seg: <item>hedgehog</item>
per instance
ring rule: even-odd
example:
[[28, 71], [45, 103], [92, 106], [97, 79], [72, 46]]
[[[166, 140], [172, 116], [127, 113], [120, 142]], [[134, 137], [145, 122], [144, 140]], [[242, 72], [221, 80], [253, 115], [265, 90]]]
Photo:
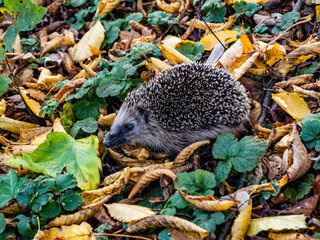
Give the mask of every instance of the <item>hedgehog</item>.
[[156, 152], [165, 152], [172, 156], [177, 154], [187, 146], [195, 142], [203, 140], [213, 140], [223, 133], [232, 133], [238, 136], [247, 131], [249, 121], [250, 107], [250, 103], [245, 89], [239, 82], [235, 81], [230, 73], [221, 69], [214, 68], [209, 65], [194, 62], [192, 63], [177, 65], [158, 74], [145, 86], [143, 86], [129, 93], [126, 97], [118, 112], [105, 141], [106, 147], [116, 147], [126, 144], [139, 144]]

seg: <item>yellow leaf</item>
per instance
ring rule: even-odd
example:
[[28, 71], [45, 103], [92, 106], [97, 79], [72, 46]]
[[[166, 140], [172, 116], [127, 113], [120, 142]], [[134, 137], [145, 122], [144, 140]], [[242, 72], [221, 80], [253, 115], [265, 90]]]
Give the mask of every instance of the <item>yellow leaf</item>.
[[211, 50], [220, 42], [216, 39], [218, 38], [219, 38], [221, 42], [225, 42], [228, 40], [232, 39], [232, 40], [236, 39], [236, 37], [238, 33], [238, 31], [228, 30], [224, 30], [226, 31], [221, 31], [215, 32], [217, 38], [212, 34], [209, 34], [203, 37], [200, 41], [200, 43], [203, 43], [205, 47], [205, 50]]
[[[271, 66], [281, 59], [286, 55], [286, 51], [284, 47], [277, 43], [276, 43], [273, 45], [269, 46], [265, 52], [266, 57], [268, 66]], [[256, 64], [258, 68], [262, 69], [266, 69], [263, 63], [263, 60], [259, 59], [257, 59], [254, 63]], [[259, 42], [260, 49], [261, 48], [263, 48], [266, 44], [262, 42]]]
[[81, 39], [76, 46], [73, 47], [69, 49], [69, 52], [74, 61], [77, 62], [84, 60], [93, 55], [91, 48], [99, 49], [104, 39], [105, 35], [105, 30], [100, 21], [99, 19], [95, 24]]
[[318, 5], [315, 7], [316, 13], [316, 19], [319, 20], [320, 20], [320, 5]]
[[32, 99], [27, 95], [28, 91], [24, 90], [25, 89], [20, 88], [21, 95], [28, 106], [35, 115], [39, 117], [43, 117], [45, 116], [45, 113], [44, 113], [40, 116], [39, 113], [41, 109], [41, 107], [40, 103]]
[[279, 231], [287, 229], [291, 229], [296, 230], [307, 227], [305, 221], [305, 217], [302, 213], [302, 215], [293, 215], [283, 216], [271, 217], [267, 217], [256, 219], [251, 219], [249, 228], [247, 232], [247, 235], [252, 236], [257, 234], [262, 231], [272, 230]]
[[119, 5], [122, 0], [103, 0], [99, 2], [98, 5], [95, 15], [101, 16], [105, 16], [106, 15]]
[[184, 63], [188, 63], [193, 62], [175, 49], [171, 47], [161, 44], [157, 46], [159, 47], [159, 48], [166, 57], [169, 60], [175, 64]]
[[4, 114], [6, 110], [6, 102], [4, 98], [0, 101], [0, 116]]
[[293, 65], [297, 65], [297, 64], [306, 62], [307, 60], [316, 55], [314, 54], [308, 54], [310, 55], [301, 56], [295, 61]]
[[109, 212], [112, 217], [122, 222], [131, 222], [143, 219], [144, 218], [156, 215], [156, 212], [154, 212], [149, 208], [136, 205], [123, 204], [119, 203], [113, 203], [111, 204], [105, 204], [105, 205], [108, 209]]
[[272, 99], [284, 110], [291, 116], [298, 121], [301, 121], [302, 117], [305, 115], [310, 113], [310, 110], [307, 105], [303, 98], [300, 98], [297, 93], [292, 93], [289, 95], [285, 93], [280, 93], [276, 94], [272, 94]]

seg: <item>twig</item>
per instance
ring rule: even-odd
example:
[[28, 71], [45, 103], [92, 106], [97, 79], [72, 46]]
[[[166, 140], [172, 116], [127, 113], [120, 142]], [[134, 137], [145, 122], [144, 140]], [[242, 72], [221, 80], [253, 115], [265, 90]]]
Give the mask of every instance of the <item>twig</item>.
[[272, 89], [275, 84], [277, 81], [274, 79], [272, 79], [269, 84], [266, 91], [265, 92], [264, 98], [262, 104], [262, 108], [261, 113], [257, 122], [257, 125], [262, 126], [266, 118], [267, 111], [267, 107], [270, 105], [271, 99], [271, 95]]

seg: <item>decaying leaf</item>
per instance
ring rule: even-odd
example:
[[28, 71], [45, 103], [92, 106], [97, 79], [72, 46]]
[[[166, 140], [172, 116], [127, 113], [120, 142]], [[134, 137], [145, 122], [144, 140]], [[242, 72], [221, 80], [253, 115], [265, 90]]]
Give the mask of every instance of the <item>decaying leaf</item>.
[[305, 240], [316, 240], [316, 238], [314, 238], [306, 234], [299, 233], [295, 232], [289, 233], [279, 233], [269, 232], [268, 237], [271, 240]]
[[91, 217], [96, 213], [97, 209], [92, 208], [90, 209], [82, 210], [77, 212], [73, 214], [67, 215], [61, 215], [58, 217], [57, 217], [51, 221], [46, 225], [47, 228], [56, 227], [67, 225], [79, 224], [85, 221]]
[[124, 153], [129, 156], [135, 157], [136, 158], [140, 161], [144, 161], [148, 158], [150, 157], [150, 152], [146, 149], [141, 146], [137, 145], [132, 145], [126, 144], [121, 147], [121, 148]]
[[308, 107], [306, 103], [303, 99], [298, 97], [297, 93], [292, 93], [289, 95], [285, 93], [279, 93], [277, 94], [272, 94], [272, 99], [284, 110], [295, 119], [299, 121], [301, 121], [302, 117], [305, 115], [310, 113], [310, 109]]
[[119, 5], [122, 0], [103, 0], [99, 2], [95, 15], [101, 16], [105, 16], [106, 15]]
[[221, 31], [215, 32], [215, 33], [217, 37], [216, 38], [213, 34], [209, 34], [203, 37], [199, 42], [204, 44], [205, 48], [206, 51], [211, 50], [218, 44], [220, 44], [217, 38], [222, 42], [225, 42], [230, 43], [234, 41], [236, 41], [236, 37], [238, 33], [238, 31], [230, 30], [224, 30], [226, 31]]
[[0, 128], [4, 130], [12, 132], [18, 134], [20, 134], [20, 129], [25, 129], [39, 127], [39, 125], [26, 122], [20, 121], [5, 117], [3, 114], [1, 117], [0, 115]]
[[71, 48], [69, 50], [70, 55], [75, 62], [79, 62], [88, 58], [89, 57], [93, 55], [91, 48], [99, 49], [105, 37], [105, 30], [100, 21], [99, 19], [95, 24], [81, 39], [78, 43], [78, 44]]
[[0, 116], [4, 114], [6, 110], [6, 102], [4, 98], [2, 98], [0, 102]]
[[168, 176], [169, 177], [173, 180], [177, 179], [176, 178], [176, 176], [171, 170], [165, 169], [157, 169], [150, 172], [145, 173], [139, 180], [131, 191], [128, 197], [128, 198], [132, 198], [136, 193], [140, 192], [153, 181], [159, 178], [164, 175]]
[[248, 230], [247, 235], [252, 236], [257, 234], [261, 231], [265, 231], [270, 230], [278, 231], [291, 229], [292, 230], [297, 230], [301, 229], [306, 228], [305, 217], [304, 215], [288, 215], [288, 216], [266, 217], [257, 219], [253, 219], [250, 221], [250, 225]]
[[152, 216], [156, 215], [156, 212], [154, 212], [149, 208], [136, 205], [132, 205], [119, 203], [113, 203], [111, 204], [105, 204], [111, 216], [119, 221], [124, 222], [130, 223], [133, 222]]
[[90, 240], [94, 240], [96, 239], [94, 235], [93, 234], [93, 229], [88, 223], [84, 222], [79, 225], [63, 226], [61, 226], [61, 229], [57, 228], [51, 228], [48, 230], [42, 231], [38, 231], [38, 232], [34, 239], [45, 240], [67, 239]]
[[67, 30], [66, 29], [63, 33], [56, 36], [50, 41], [45, 43], [45, 45], [41, 52], [41, 56], [53, 49], [63, 46], [71, 46], [75, 44], [74, 36], [72, 32]]
[[179, 166], [183, 164], [196, 150], [202, 146], [210, 144], [210, 141], [208, 140], [204, 140], [206, 141], [202, 141], [194, 143], [188, 146], [181, 151], [176, 157], [174, 161], [174, 164], [177, 166]]
[[127, 232], [135, 232], [146, 229], [158, 227], [162, 227], [173, 228], [178, 229], [178, 230], [183, 232], [188, 235], [195, 236], [202, 239], [208, 235], [208, 232], [202, 228], [193, 223], [178, 217], [163, 215], [155, 215], [157, 216], [152, 216], [133, 223], [128, 224]]
[[100, 115], [98, 121], [98, 122], [100, 125], [110, 127], [112, 124], [116, 116], [116, 114], [114, 113], [110, 113], [112, 114], [104, 115]]
[[192, 62], [192, 61], [179, 52], [177, 50], [173, 48], [162, 44], [163, 45], [158, 45], [159, 49], [161, 50], [168, 60], [175, 64], [184, 63], [188, 63]]
[[236, 206], [238, 203], [238, 201], [229, 200], [225, 200], [221, 201], [216, 199], [211, 195], [212, 196], [193, 196], [185, 194], [183, 191], [179, 190], [177, 191], [183, 196], [185, 200], [194, 205], [198, 208], [205, 210], [205, 211], [214, 212], [224, 211], [231, 208], [232, 207]]

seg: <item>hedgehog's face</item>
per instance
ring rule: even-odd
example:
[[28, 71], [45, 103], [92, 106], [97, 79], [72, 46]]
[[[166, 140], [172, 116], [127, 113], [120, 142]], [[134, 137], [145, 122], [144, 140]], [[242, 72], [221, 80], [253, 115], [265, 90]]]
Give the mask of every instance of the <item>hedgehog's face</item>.
[[125, 107], [121, 107], [113, 123], [108, 136], [107, 137], [105, 144], [108, 147], [114, 147], [119, 146], [124, 144], [128, 144], [139, 143], [140, 138], [143, 136], [143, 133], [146, 129], [147, 117], [147, 113], [144, 107], [140, 106], [136, 106], [138, 107], [133, 107], [129, 108]]

